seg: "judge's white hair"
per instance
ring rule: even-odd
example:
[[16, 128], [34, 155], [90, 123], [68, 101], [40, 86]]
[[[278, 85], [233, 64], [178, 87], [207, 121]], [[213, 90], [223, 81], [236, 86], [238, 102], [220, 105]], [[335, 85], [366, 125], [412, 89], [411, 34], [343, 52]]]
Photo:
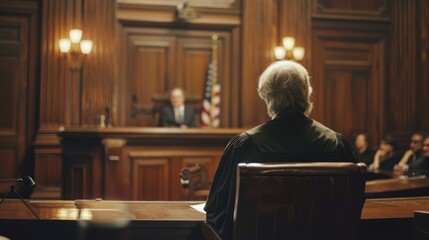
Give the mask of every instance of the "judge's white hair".
[[309, 115], [312, 109], [311, 95], [312, 89], [309, 76], [307, 70], [301, 65], [295, 62], [283, 60], [285, 61], [278, 61], [271, 64], [262, 74], [259, 79], [258, 90], [259, 96], [266, 102], [268, 114], [271, 117], [275, 116], [283, 110], [296, 110], [303, 113], [307, 116]]

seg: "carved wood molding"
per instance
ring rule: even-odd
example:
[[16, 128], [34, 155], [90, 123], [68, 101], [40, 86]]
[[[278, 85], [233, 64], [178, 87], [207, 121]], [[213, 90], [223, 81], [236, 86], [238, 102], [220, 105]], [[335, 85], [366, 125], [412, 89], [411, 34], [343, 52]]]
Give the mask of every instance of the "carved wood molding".
[[175, 24], [179, 26], [188, 26], [188, 24], [196, 25], [215, 26], [236, 26], [241, 24], [239, 4], [230, 4], [202, 3], [203, 4], [192, 3], [188, 4], [198, 13], [198, 17], [184, 21], [179, 20], [176, 15], [177, 11], [176, 7], [178, 3], [173, 2], [161, 3], [163, 2], [137, 1], [118, 1], [117, 19], [120, 21], [137, 23], [149, 23], [149, 22], [161, 24]]
[[[388, 16], [389, 12], [388, 2], [384, 0], [382, 4], [377, 6], [376, 9], [369, 10], [369, 6], [367, 10], [363, 9], [359, 9], [355, 7], [344, 8], [336, 7], [335, 1], [331, 1], [331, 6], [327, 6], [319, 0], [312, 0], [313, 8], [312, 17], [315, 18], [341, 19], [344, 20], [353, 20], [376, 21], [389, 21], [390, 17]], [[343, 6], [348, 4], [343, 3], [344, 1], [349, 3], [349, 6], [353, 6], [353, 0], [341, 0], [342, 7]], [[363, 6], [366, 1], [361, 1]], [[370, 6], [370, 2], [367, 1]]]

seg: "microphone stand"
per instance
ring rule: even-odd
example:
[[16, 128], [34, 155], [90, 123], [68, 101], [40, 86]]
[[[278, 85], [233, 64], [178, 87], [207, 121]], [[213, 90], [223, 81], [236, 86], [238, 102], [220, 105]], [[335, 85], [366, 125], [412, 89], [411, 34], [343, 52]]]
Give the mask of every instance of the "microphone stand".
[[[35, 213], [33, 209], [27, 204], [20, 194], [16, 191], [14, 186], [13, 185], [10, 187], [10, 191], [4, 196], [0, 202], [0, 204], [4, 201], [9, 194], [14, 193], [17, 195], [26, 206], [33, 214], [38, 220], [40, 220], [39, 216]], [[0, 183], [3, 182], [8, 182], [6, 181], [0, 181]]]

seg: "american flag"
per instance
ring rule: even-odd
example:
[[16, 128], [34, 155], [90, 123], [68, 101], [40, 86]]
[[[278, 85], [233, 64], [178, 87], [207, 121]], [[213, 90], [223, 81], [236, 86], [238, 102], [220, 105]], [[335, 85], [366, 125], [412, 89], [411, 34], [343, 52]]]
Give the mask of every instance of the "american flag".
[[215, 128], [219, 127], [220, 123], [220, 118], [219, 120], [220, 112], [220, 92], [221, 88], [217, 80], [217, 73], [216, 48], [213, 48], [212, 60], [208, 67], [207, 77], [205, 86], [204, 95], [201, 114], [201, 127], [211, 127]]

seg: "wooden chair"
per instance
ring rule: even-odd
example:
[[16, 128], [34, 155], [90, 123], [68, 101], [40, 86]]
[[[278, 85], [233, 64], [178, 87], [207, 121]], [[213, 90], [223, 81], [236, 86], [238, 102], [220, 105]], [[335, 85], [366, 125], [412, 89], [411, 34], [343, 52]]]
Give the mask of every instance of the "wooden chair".
[[180, 180], [182, 188], [182, 193], [186, 200], [206, 200], [210, 189], [211, 183], [208, 179], [206, 170], [199, 164], [195, 164], [194, 166], [182, 168], [180, 172]]
[[[308, 240], [317, 239], [358, 239], [358, 232], [361, 212], [365, 197], [365, 180], [366, 168], [365, 164], [343, 163], [264, 163], [253, 163], [249, 164], [239, 164], [237, 170], [237, 180], [235, 201], [233, 239], [304, 239]], [[209, 224], [203, 224], [202, 231], [204, 236], [210, 239], [218, 239]]]

